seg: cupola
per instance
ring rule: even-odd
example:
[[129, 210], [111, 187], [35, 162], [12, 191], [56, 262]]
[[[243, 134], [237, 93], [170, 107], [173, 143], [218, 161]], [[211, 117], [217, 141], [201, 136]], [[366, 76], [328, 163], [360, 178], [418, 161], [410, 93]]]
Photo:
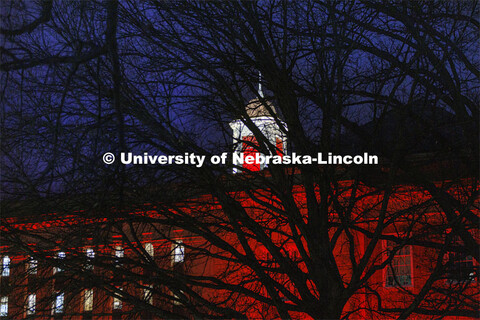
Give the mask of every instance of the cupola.
[[[271, 144], [276, 146], [276, 151], [278, 155], [283, 155], [286, 151], [286, 136], [280, 129], [278, 121], [286, 129], [286, 125], [278, 117], [273, 103], [268, 99], [264, 99], [261, 93], [262, 99], [251, 99], [246, 106], [246, 114], [267, 140]], [[229, 123], [233, 131], [234, 153], [242, 155], [241, 159], [245, 160], [245, 157], [252, 155], [254, 156], [258, 153], [261, 155], [258, 141], [262, 141], [263, 139], [257, 139], [251, 129], [246, 125], [246, 121], [241, 119], [236, 119]], [[264, 164], [258, 163], [248, 164], [244, 161], [235, 161], [237, 157], [233, 157], [234, 161], [234, 165], [244, 168], [245, 171], [259, 171], [265, 168]], [[234, 172], [239, 172], [240, 168], [234, 168]]]

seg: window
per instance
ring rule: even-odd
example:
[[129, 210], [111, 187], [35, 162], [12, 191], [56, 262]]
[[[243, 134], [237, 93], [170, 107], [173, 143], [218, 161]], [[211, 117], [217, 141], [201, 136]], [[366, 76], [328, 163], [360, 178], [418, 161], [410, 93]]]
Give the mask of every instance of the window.
[[27, 270], [28, 274], [35, 275], [37, 274], [38, 270], [38, 261], [35, 259], [31, 257], [28, 261], [27, 264]]
[[146, 285], [146, 286], [143, 290], [143, 298], [145, 302], [149, 304], [153, 304], [153, 286], [151, 283], [150, 285]]
[[146, 243], [145, 246], [145, 250], [149, 256], [153, 258], [154, 256], [154, 248], [152, 244], [153, 243]]
[[[180, 297], [176, 294], [172, 292], [172, 299], [173, 305], [178, 306], [178, 305], [182, 305], [181, 297]], [[184, 294], [182, 293], [184, 292], [180, 291], [181, 294]]]
[[[122, 299], [121, 301], [119, 297], [120, 295], [121, 294], [118, 291], [114, 292], [113, 301], [113, 310], [121, 310], [123, 306], [122, 303]], [[123, 288], [117, 287], [117, 290], [123, 291]]]
[[474, 260], [472, 256], [461, 253], [452, 252], [447, 254], [447, 260], [446, 264], [447, 268], [447, 280], [449, 283], [470, 282], [475, 282], [478, 275], [478, 267], [475, 266]]
[[85, 289], [83, 293], [83, 297], [84, 303], [83, 310], [87, 312], [89, 312], [93, 310], [93, 306], [94, 290], [92, 289]]
[[[257, 163], [256, 161], [250, 162], [247, 157], [253, 157], [254, 160], [257, 153], [261, 155], [264, 155], [259, 152], [259, 146], [257, 141], [255, 137], [253, 136], [244, 136], [242, 137], [243, 143], [242, 149], [243, 155], [243, 163], [242, 165], [245, 169], [253, 171], [258, 171], [262, 169], [264, 165], [263, 163]], [[251, 163], [246, 163], [249, 162]]]
[[122, 299], [121, 301], [118, 297], [114, 297], [113, 300], [113, 309], [116, 310], [121, 310], [122, 308]]
[[35, 314], [36, 310], [36, 294], [29, 294], [27, 298], [26, 313], [27, 315], [31, 315]]
[[[65, 252], [61, 251], [57, 253], [57, 257], [55, 257], [59, 260], [58, 263], [59, 264], [63, 264], [63, 262], [59, 261], [64, 259], [65, 259], [66, 255]], [[63, 268], [58, 266], [56, 268], [55, 266], [53, 270], [54, 274], [57, 272], [62, 272], [63, 270]]]
[[386, 274], [386, 279], [385, 286], [387, 287], [412, 286], [412, 271], [411, 246], [405, 246], [399, 249], [395, 243], [388, 241], [387, 244], [387, 259], [393, 251], [396, 251], [392, 260], [387, 267]]
[[57, 293], [57, 295], [55, 297], [53, 304], [53, 312], [56, 314], [63, 313], [64, 311], [64, 293]]
[[8, 316], [8, 296], [2, 296], [0, 299], [0, 317], [4, 317]]
[[185, 249], [182, 240], [178, 240], [177, 242], [172, 244], [172, 254], [173, 252], [172, 260], [174, 264], [184, 262], [185, 256], [184, 251], [185, 253]]
[[87, 261], [86, 265], [86, 269], [89, 270], [93, 270], [93, 266], [92, 261], [94, 259], [95, 255], [95, 253], [93, 249], [91, 248], [87, 248], [85, 252], [86, 252]]
[[4, 256], [2, 259], [2, 270], [1, 275], [5, 277], [10, 275], [10, 260], [9, 256]]
[[118, 266], [120, 265], [120, 261], [124, 258], [124, 249], [120, 246], [116, 246], [114, 250], [115, 260], [115, 265]]

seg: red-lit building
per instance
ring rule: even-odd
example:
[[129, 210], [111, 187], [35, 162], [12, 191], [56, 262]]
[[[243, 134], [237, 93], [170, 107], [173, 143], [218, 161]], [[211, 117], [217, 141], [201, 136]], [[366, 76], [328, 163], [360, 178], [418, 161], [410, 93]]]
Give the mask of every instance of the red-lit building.
[[[178, 314], [193, 318], [187, 311], [182, 311], [189, 295], [181, 291], [173, 292], [159, 284], [155, 277], [155, 270], [170, 270], [180, 274], [216, 279], [254, 291], [262, 295], [267, 293], [262, 284], [251, 276], [248, 270], [233, 262], [229, 265], [223, 252], [205, 239], [179, 228], [154, 228], [141, 222], [134, 222], [135, 235], [139, 237], [138, 241], [126, 242], [133, 234], [129, 223], [106, 235], [99, 233], [99, 239], [88, 236], [77, 243], [62, 243], [63, 234], [76, 230], [75, 225], [101, 226], [109, 222], [104, 218], [90, 218], [79, 219], [77, 213], [57, 219], [53, 213], [47, 217], [39, 216], [37, 220], [14, 218], [8, 220], [16, 231], [31, 248], [2, 243], [1, 249], [2, 269], [1, 278], [0, 317], [20, 318], [117, 319], [143, 318], [148, 320], [154, 314], [142, 305], [165, 306], [165, 318]], [[366, 289], [356, 293], [349, 299], [343, 312], [353, 319], [384, 318], [378, 308], [406, 308], [416, 297], [410, 294], [419, 292], [428, 280], [436, 262], [433, 248], [406, 244], [394, 254], [389, 265], [378, 269], [369, 279], [368, 287], [381, 296], [366, 293]], [[283, 221], [268, 218], [270, 206], [276, 206], [275, 199], [268, 190], [258, 191], [262, 201], [252, 201], [245, 191], [232, 191], [233, 197], [271, 231], [272, 242], [280, 244], [281, 254], [296, 262], [299, 272], [306, 272], [307, 267], [296, 244], [282, 235], [289, 232]], [[450, 260], [453, 268], [444, 281], [445, 288], [459, 284], [468, 286], [462, 292], [466, 295], [478, 296], [478, 263], [470, 256], [446, 252], [443, 259]], [[279, 155], [288, 151], [284, 135], [271, 115], [274, 106], [265, 107], [252, 100], [247, 107], [247, 112], [255, 124], [277, 149]], [[352, 253], [344, 243], [350, 241], [344, 233], [339, 236], [333, 254], [343, 278], [347, 283], [352, 276], [351, 255], [363, 256], [371, 241], [362, 231], [350, 234], [358, 245]], [[363, 200], [356, 203], [355, 211], [359, 213], [357, 227], [374, 232], [377, 207], [383, 197], [372, 191], [372, 186], [363, 185], [357, 190], [364, 195]], [[424, 214], [413, 230], [407, 216], [403, 216], [381, 232], [394, 235], [404, 232], [423, 233], [422, 225], [443, 225], [444, 214], [434, 206], [424, 209]], [[394, 213], [428, 202], [429, 194], [412, 186], [406, 185], [397, 187], [391, 206]], [[265, 303], [242, 298], [239, 292], [234, 306], [227, 306], [246, 312], [247, 317], [258, 319], [278, 318], [278, 314]], [[237, 152], [243, 151], [245, 156], [256, 153], [254, 134], [240, 120], [231, 122]], [[178, 205], [183, 210], [216, 212], [215, 219], [222, 215], [220, 206], [215, 206], [207, 194]], [[374, 246], [371, 265], [379, 265], [385, 261], [396, 244], [383, 239]], [[263, 266], [271, 266], [273, 271], [277, 262], [260, 242], [250, 244], [256, 259]], [[279, 295], [283, 301], [294, 303], [296, 292], [294, 284], [280, 273], [271, 276], [287, 289]], [[207, 301], [221, 301], [231, 293], [202, 287], [194, 292]], [[159, 214], [157, 205], [153, 203], [137, 207], [127, 214], [138, 217], [154, 217]], [[234, 230], [222, 229], [218, 236], [232, 246], [240, 246]], [[306, 211], [305, 190], [299, 185], [294, 188], [295, 201], [298, 207]], [[35, 248], [43, 234], [45, 244], [40, 257], [35, 257]], [[347, 199], [352, 181], [347, 179], [339, 183]], [[253, 171], [265, 169], [260, 164], [245, 164], [244, 168]], [[449, 190], [453, 196], [459, 196], [461, 185], [452, 185]], [[311, 318], [291, 310], [290, 315], [294, 318]], [[75, 277], [75, 273], [86, 273], [91, 275], [89, 279]], [[445, 235], [425, 234], [426, 239]], [[340, 221], [333, 211], [331, 221]], [[103, 279], [109, 279], [109, 285], [99, 284]], [[462, 318], [446, 314], [446, 318], [458, 319]], [[143, 262], [134, 264], [132, 257]], [[149, 269], [152, 262], [156, 268]], [[187, 207], [195, 202], [195, 207]], [[33, 229], [35, 236], [29, 234]], [[164, 277], [170, 279], [171, 273]]]

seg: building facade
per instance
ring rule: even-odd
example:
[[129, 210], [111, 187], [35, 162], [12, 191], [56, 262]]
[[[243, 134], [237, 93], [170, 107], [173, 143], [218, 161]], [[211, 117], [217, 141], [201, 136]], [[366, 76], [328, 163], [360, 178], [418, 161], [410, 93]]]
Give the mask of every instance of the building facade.
[[[292, 274], [304, 275], [311, 271], [305, 257], [309, 253], [301, 251], [302, 238], [293, 236], [287, 222], [278, 215], [271, 214], [278, 209], [278, 199], [268, 189], [255, 191], [255, 202], [247, 189], [232, 191], [231, 195], [268, 233], [274, 249], [265, 247], [265, 242], [248, 236], [250, 252], [244, 252], [244, 256], [233, 257], [227, 246], [243, 251], [238, 231], [229, 226], [222, 208], [206, 194], [181, 203], [165, 211], [161, 203], [150, 203], [137, 206], [114, 221], [104, 217], [84, 215], [82, 211], [59, 217], [53, 213], [35, 218], [9, 218], [2, 233], [15, 232], [18, 242], [1, 241], [0, 318], [106, 319], [195, 318], [195, 312], [215, 315], [227, 310], [238, 310], [230, 314], [229, 319], [242, 315], [252, 319], [275, 319], [281, 317], [277, 310], [261, 299], [270, 295], [269, 287], [251, 268], [242, 265], [242, 259], [253, 259], [278, 290], [278, 297], [285, 305], [298, 306], [301, 293]], [[351, 233], [336, 233], [345, 220], [332, 208], [328, 220], [333, 226], [328, 237], [336, 240], [332, 255], [346, 287], [357, 276], [355, 269], [368, 250], [370, 258], [365, 273], [371, 272], [362, 288], [347, 298], [341, 316], [352, 319], [368, 319], [396, 317], [407, 307], [415, 303], [416, 296], [428, 284], [439, 263], [447, 270], [443, 279], [435, 279], [439, 289], [437, 302], [435, 294], [429, 294], [429, 301], [446, 310], [444, 317], [450, 319], [462, 319], [462, 308], [468, 308], [470, 296], [473, 305], [478, 293], [478, 263], [472, 256], [445, 249], [440, 262], [437, 248], [418, 244], [448, 237], [449, 230], [443, 228], [445, 216], [436, 206], [427, 206], [432, 196], [411, 185], [398, 185], [386, 212], [395, 221], [382, 229], [382, 238], [374, 243], [378, 217], [384, 194], [365, 184], [355, 189], [361, 201], [356, 202], [351, 219], [356, 224]], [[257, 135], [240, 120], [231, 122], [236, 152], [243, 152], [245, 158], [258, 152], [284, 154], [287, 150], [286, 140], [278, 119], [273, 117], [274, 107], [254, 100], [247, 105], [247, 115], [276, 150], [258, 150], [262, 142], [255, 139]], [[179, 220], [194, 217], [218, 226], [216, 234], [203, 237], [181, 227], [173, 228], [170, 223], [161, 224], [162, 219], [173, 217], [180, 212]], [[305, 189], [299, 184], [293, 190], [294, 202], [306, 218], [308, 207]], [[237, 175], [265, 169], [261, 164], [235, 163]], [[339, 188], [346, 193], [338, 198], [348, 200], [355, 181], [346, 179], [339, 182]], [[292, 307], [288, 312], [292, 318], [308, 319], [312, 316]], [[417, 234], [416, 242], [398, 244], [398, 238], [403, 234]], [[460, 193], [462, 185], [451, 185], [451, 194]], [[411, 208], [421, 208], [422, 215], [408, 215]], [[313, 295], [320, 294], [313, 283], [306, 283]], [[284, 270], [283, 260], [288, 261], [293, 270]], [[425, 234], [425, 230], [433, 230], [437, 225], [439, 232]], [[437, 316], [425, 314], [414, 318], [429, 318]], [[440, 289], [450, 292], [451, 296], [447, 299]], [[184, 212], [196, 212], [188, 216]], [[413, 225], [410, 219], [417, 219]]]

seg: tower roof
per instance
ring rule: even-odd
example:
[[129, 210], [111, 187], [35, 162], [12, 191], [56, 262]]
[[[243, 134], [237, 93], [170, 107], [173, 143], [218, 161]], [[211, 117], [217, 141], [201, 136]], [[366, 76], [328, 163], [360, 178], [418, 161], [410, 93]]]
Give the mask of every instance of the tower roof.
[[[267, 108], [264, 103], [262, 103], [259, 99], [255, 98], [251, 100], [250, 100], [246, 106], [246, 110], [247, 114], [250, 118], [266, 116], [269, 117], [273, 116], [277, 114], [272, 102], [268, 101], [265, 101], [268, 106], [269, 107]], [[268, 109], [268, 108], [274, 113], [272, 114]]]

